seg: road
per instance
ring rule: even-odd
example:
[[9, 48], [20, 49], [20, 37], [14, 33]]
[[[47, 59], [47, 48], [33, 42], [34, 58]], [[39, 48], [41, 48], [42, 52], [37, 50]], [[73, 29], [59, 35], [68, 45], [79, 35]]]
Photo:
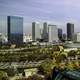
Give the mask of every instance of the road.
[[31, 48], [26, 47], [24, 48], [20, 48], [8, 49], [4, 49], [0, 50], [0, 52], [4, 52], [13, 51], [18, 51], [30, 49], [35, 49], [39, 47], [29, 47]]

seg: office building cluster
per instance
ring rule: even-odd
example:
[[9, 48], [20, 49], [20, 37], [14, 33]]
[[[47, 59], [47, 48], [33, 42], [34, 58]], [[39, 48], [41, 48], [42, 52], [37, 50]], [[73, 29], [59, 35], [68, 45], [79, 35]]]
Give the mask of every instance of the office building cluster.
[[74, 24], [70, 23], [67, 23], [66, 28], [67, 26], [67, 34], [64, 34], [62, 29], [60, 28], [58, 28], [58, 26], [54, 24], [46, 22], [41, 23], [37, 22], [32, 22], [32, 35], [28, 35], [28, 36], [22, 34], [24, 34], [23, 29], [23, 19], [22, 17], [14, 16], [1, 16], [0, 19], [0, 43], [4, 43], [15, 44], [23, 44], [23, 42], [27, 42], [31, 41], [30, 42], [34, 41], [38, 41], [55, 43], [60, 41], [64, 41], [68, 40], [66, 41], [80, 42], [80, 33], [75, 33], [74, 30]]
[[61, 31], [58, 31], [57, 25], [51, 24], [46, 22], [42, 23], [44, 25], [40, 26], [42, 25], [38, 22], [33, 22], [32, 25], [32, 39], [33, 41], [42, 40], [44, 42], [58, 42], [59, 40], [58, 33], [60, 37], [61, 40], [62, 37], [62, 29], [58, 29], [61, 30]]
[[80, 42], [80, 33], [78, 32], [79, 33], [75, 33], [74, 28], [74, 24], [72, 23], [67, 23], [66, 25], [67, 29], [66, 32], [68, 33], [63, 33], [63, 31], [60, 27], [59, 29], [57, 25], [56, 25], [45, 22], [44, 22], [42, 27], [41, 24], [38, 22], [33, 22], [32, 25], [32, 40], [34, 41], [41, 40], [45, 42], [53, 42], [66, 41], [79, 42]]

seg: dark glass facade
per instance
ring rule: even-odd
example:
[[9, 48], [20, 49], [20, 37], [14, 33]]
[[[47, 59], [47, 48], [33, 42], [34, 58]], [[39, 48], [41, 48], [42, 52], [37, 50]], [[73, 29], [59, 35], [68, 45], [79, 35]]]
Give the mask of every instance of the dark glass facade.
[[67, 39], [72, 41], [74, 38], [74, 24], [70, 23], [67, 23]]
[[45, 21], [43, 24], [43, 32], [42, 39], [46, 42], [48, 42], [49, 38], [48, 40], [48, 32], [49, 30], [48, 25]]
[[32, 25], [32, 38], [34, 42], [35, 40], [35, 24], [37, 23], [33, 22]]
[[58, 34], [59, 40], [63, 40], [62, 39], [63, 32], [61, 28], [58, 29]]
[[8, 42], [14, 44], [22, 44], [23, 42], [23, 18], [21, 17], [11, 16], [7, 16], [7, 25], [8, 29], [7, 27], [8, 37]]

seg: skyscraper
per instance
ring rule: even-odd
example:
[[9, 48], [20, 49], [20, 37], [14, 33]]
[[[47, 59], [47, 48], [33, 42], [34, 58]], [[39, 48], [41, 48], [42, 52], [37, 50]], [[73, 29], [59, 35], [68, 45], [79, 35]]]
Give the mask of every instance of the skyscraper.
[[50, 23], [44, 22], [43, 25], [43, 37], [42, 37], [44, 41], [50, 42], [54, 42], [58, 41], [58, 31], [57, 26]]
[[71, 42], [74, 38], [74, 24], [70, 23], [67, 23], [67, 40], [71, 40]]
[[40, 24], [38, 22], [33, 22], [32, 25], [32, 40], [35, 41], [42, 38], [41, 37]]
[[7, 30], [8, 38], [8, 42], [14, 44], [22, 44], [23, 42], [23, 18], [22, 17], [12, 16], [7, 16]]
[[49, 42], [58, 42], [58, 30], [56, 25], [49, 24], [48, 27], [49, 27], [48, 36]]
[[43, 31], [42, 38], [43, 40], [48, 42], [48, 24], [49, 23], [45, 22], [43, 24]]
[[58, 34], [59, 40], [62, 40], [63, 33], [61, 28], [58, 28]]

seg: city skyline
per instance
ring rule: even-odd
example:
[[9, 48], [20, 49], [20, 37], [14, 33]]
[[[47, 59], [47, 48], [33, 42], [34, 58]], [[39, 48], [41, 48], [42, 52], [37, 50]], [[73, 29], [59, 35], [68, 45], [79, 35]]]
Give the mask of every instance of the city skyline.
[[[3, 15], [8, 16], [6, 15], [10, 16], [8, 15], [15, 16], [20, 16], [24, 17], [24, 33], [27, 32], [27, 33], [31, 33], [31, 22], [38, 21], [50, 21], [54, 23], [60, 24], [62, 26], [60, 27], [64, 29], [64, 32], [66, 32], [66, 23], [69, 22], [73, 22], [73, 24], [75, 24], [76, 31], [79, 32], [80, 32], [79, 26], [80, 26], [79, 22], [80, 20], [79, 14], [80, 14], [79, 10], [80, 10], [79, 2], [80, 2], [79, 0], [75, 1], [77, 0], [70, 0], [72, 1], [68, 0], [0, 0], [0, 15]], [[73, 4], [74, 3], [76, 4]]]

